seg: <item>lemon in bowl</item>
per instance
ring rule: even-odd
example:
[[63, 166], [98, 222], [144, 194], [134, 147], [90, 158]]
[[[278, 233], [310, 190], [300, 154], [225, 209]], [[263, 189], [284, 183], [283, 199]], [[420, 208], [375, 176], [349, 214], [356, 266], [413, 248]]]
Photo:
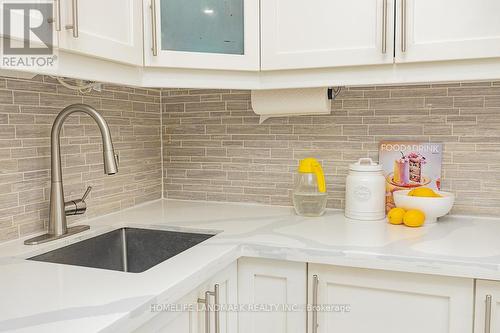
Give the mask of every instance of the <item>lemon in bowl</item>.
[[440, 194], [436, 193], [433, 189], [425, 187], [418, 187], [408, 192], [408, 196], [423, 197], [442, 197]]
[[[410, 190], [405, 190], [395, 191], [393, 194], [396, 207], [402, 208], [406, 210], [411, 210], [415, 209], [420, 210], [425, 214], [425, 224], [434, 223], [438, 220], [436, 219], [449, 213], [454, 203], [455, 197], [453, 193], [442, 191], [437, 191], [430, 189], [435, 195], [430, 195], [429, 191], [425, 190], [417, 195], [413, 191], [412, 195], [409, 195], [410, 192], [421, 188]], [[427, 194], [429, 196], [424, 196], [423, 194]]]

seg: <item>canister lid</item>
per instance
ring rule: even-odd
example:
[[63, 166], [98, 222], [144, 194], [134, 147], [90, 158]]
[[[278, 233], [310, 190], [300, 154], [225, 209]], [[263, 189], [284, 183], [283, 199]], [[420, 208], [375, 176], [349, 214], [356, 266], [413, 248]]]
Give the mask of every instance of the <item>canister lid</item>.
[[382, 167], [380, 164], [376, 163], [370, 158], [360, 158], [356, 163], [350, 164], [350, 170], [357, 171], [365, 172], [376, 171], [382, 171]]

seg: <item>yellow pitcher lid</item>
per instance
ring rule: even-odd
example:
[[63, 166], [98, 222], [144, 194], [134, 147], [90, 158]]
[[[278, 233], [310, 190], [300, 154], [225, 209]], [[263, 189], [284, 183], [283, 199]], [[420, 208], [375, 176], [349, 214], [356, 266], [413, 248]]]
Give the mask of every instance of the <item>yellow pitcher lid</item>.
[[317, 179], [318, 187], [318, 191], [322, 193], [326, 192], [326, 186], [324, 174], [320, 163], [314, 158], [305, 158], [299, 162], [298, 172], [301, 173], [313, 173], [316, 175]]

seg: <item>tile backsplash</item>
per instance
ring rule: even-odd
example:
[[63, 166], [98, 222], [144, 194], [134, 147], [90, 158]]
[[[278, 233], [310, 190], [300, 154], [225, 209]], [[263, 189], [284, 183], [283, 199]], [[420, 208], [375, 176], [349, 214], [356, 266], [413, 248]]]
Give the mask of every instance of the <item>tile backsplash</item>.
[[56, 80], [46, 76], [37, 76], [31, 80], [15, 79], [0, 77], [0, 242], [44, 230], [47, 224], [50, 181], [50, 129], [56, 114], [64, 107], [73, 103], [86, 103], [94, 107], [106, 118], [111, 131], [115, 149], [120, 157], [119, 173], [113, 176], [104, 176], [102, 161], [102, 149], [100, 133], [92, 118], [84, 114], [74, 114], [67, 119], [63, 128], [61, 142], [65, 198], [79, 198], [85, 190], [86, 186], [91, 185], [93, 189], [88, 199], [88, 209], [85, 215], [68, 219], [69, 223], [79, 220], [115, 211], [161, 197], [161, 149], [160, 126], [160, 90], [135, 88], [111, 85], [104, 85], [102, 91], [82, 95], [59, 84]]
[[[62, 159], [66, 198], [79, 198], [89, 184], [93, 187], [86, 214], [69, 220], [71, 222], [108, 213], [162, 197], [168, 198], [259, 203], [290, 206], [294, 177], [299, 159], [309, 156], [317, 157], [322, 163], [326, 174], [329, 207], [342, 208], [348, 165], [361, 157], [378, 158], [378, 143], [382, 140], [418, 140], [444, 143], [443, 189], [454, 191], [458, 195], [453, 213], [480, 215], [500, 215], [500, 81], [394, 86], [345, 87], [333, 103], [331, 115], [274, 118], [259, 124], [259, 117], [251, 111], [250, 92], [245, 90], [189, 89], [145, 89], [103, 84], [102, 91], [83, 95], [66, 88], [49, 76], [37, 76], [31, 80], [0, 77], [0, 242], [43, 231], [47, 226], [50, 179], [50, 129], [56, 114], [64, 107], [73, 103], [86, 103], [95, 107], [108, 121], [116, 150], [120, 156], [120, 169], [117, 175], [105, 176], [103, 172], [100, 133], [91, 118], [83, 114], [75, 114], [68, 118], [62, 132]], [[163, 140], [163, 162], [160, 154]]]
[[343, 208], [345, 181], [349, 165], [361, 157], [378, 158], [378, 143], [382, 140], [418, 140], [444, 143], [444, 153], [442, 187], [458, 194], [453, 213], [477, 215], [500, 215], [500, 81], [395, 86], [374, 86], [345, 88], [332, 104], [332, 115], [274, 118], [259, 124], [259, 117], [251, 111], [250, 91], [193, 89], [162, 89], [162, 112], [164, 148], [164, 198], [264, 203], [276, 205], [291, 205], [291, 190], [299, 159], [309, 156], [316, 157], [322, 162], [326, 176], [329, 207]]

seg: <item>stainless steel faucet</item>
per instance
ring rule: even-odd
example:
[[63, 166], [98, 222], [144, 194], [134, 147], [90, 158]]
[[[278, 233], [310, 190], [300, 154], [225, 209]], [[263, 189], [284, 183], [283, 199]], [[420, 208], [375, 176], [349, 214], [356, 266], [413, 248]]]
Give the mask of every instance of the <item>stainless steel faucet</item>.
[[114, 152], [110, 131], [105, 119], [96, 110], [90, 106], [85, 104], [73, 104], [63, 109], [56, 118], [53, 124], [51, 134], [51, 187], [50, 200], [49, 223], [48, 233], [40, 236], [29, 239], [24, 242], [27, 245], [31, 245], [43, 243], [75, 234], [90, 228], [87, 224], [68, 228], [66, 218], [67, 215], [76, 215], [83, 214], [86, 210], [86, 205], [85, 200], [91, 189], [90, 186], [81, 199], [65, 202], [64, 198], [62, 174], [60, 144], [60, 133], [64, 122], [68, 116], [76, 112], [82, 112], [91, 116], [97, 124], [101, 133], [103, 145], [103, 150], [104, 170], [105, 174], [112, 175], [118, 172], [118, 159]]

